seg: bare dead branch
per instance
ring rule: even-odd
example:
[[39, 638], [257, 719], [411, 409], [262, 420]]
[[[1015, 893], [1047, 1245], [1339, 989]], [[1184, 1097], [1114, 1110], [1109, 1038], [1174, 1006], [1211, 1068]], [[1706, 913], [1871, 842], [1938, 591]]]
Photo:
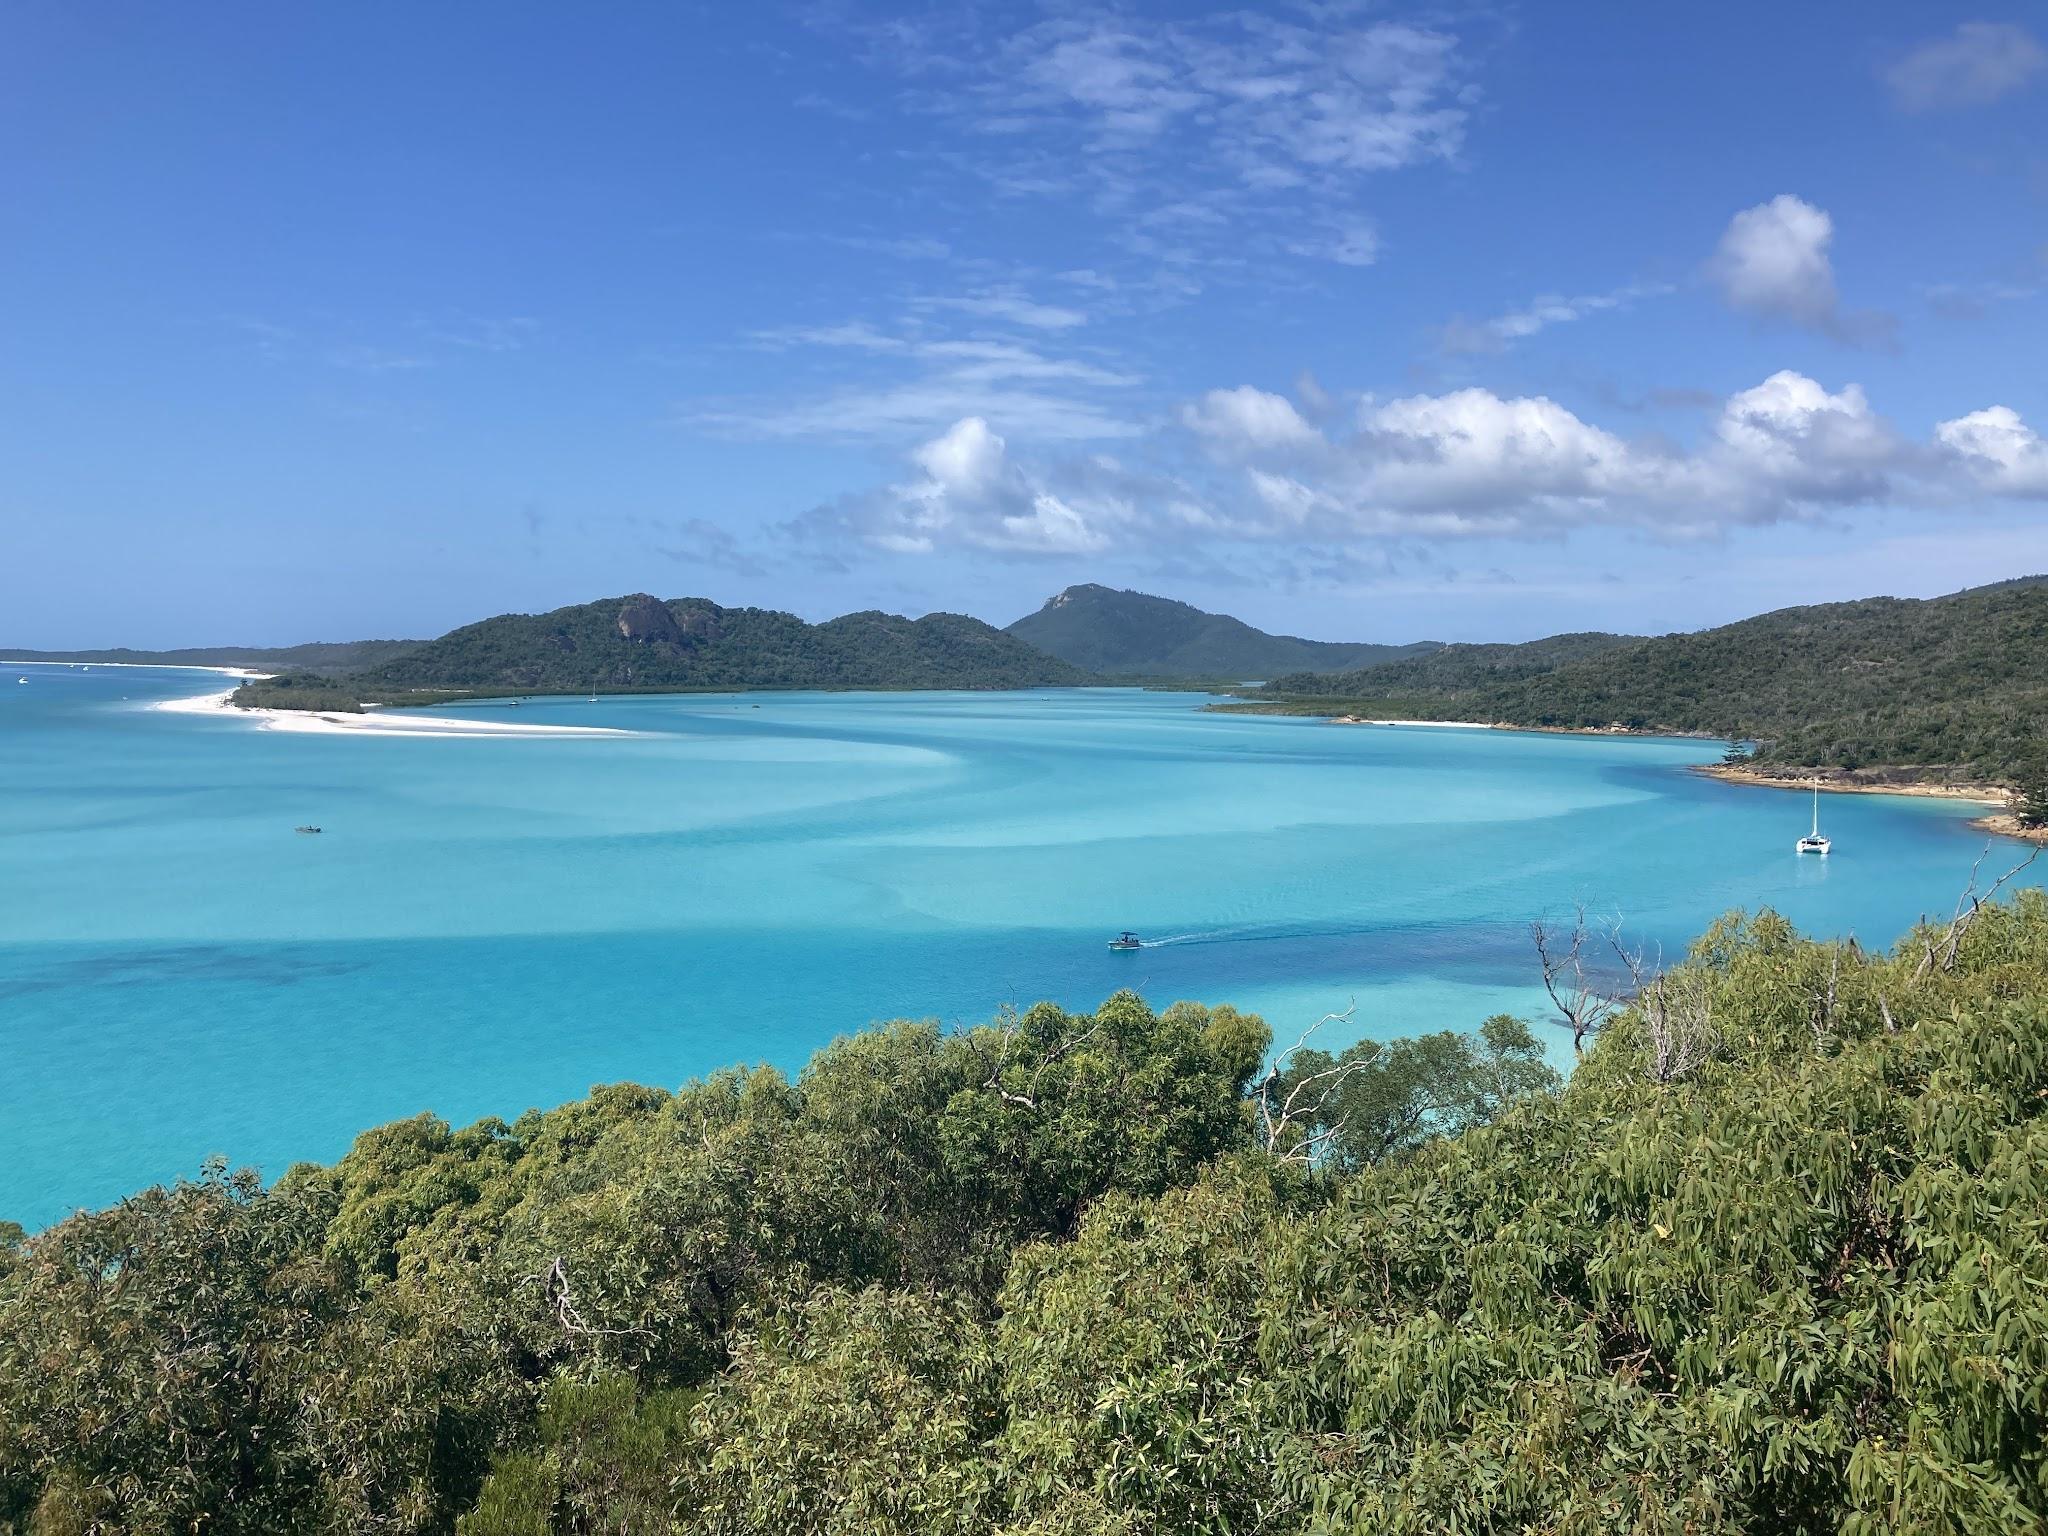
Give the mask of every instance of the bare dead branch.
[[1842, 951], [1842, 945], [1837, 943], [1830, 948], [1830, 963], [1824, 987], [1815, 992], [1809, 1022], [1816, 1046], [1823, 1046], [1833, 1029], [1837, 1000]]
[[1645, 1071], [1654, 1082], [1669, 1083], [1684, 1079], [1710, 1059], [1718, 1043], [1712, 1024], [1712, 996], [1710, 980], [1700, 974], [1682, 970], [1674, 975], [1659, 977], [1639, 1000], [1649, 1054]]
[[1988, 844], [1973, 864], [1969, 880], [1958, 902], [1954, 918], [1938, 938], [1923, 938], [1924, 955], [1913, 979], [1917, 983], [1935, 970], [1948, 971], [1953, 969], [1967, 933], [1986, 906], [1993, 902], [2002, 888], [2031, 865], [2042, 854], [2041, 846], [2034, 847], [2026, 858], [2006, 871], [1980, 896], [1975, 893], [1978, 873], [1992, 847]]
[[1327, 1014], [1310, 1025], [1290, 1047], [1274, 1056], [1255, 1093], [1266, 1151], [1279, 1159], [1312, 1165], [1341, 1134], [1347, 1119], [1342, 1115], [1334, 1122], [1325, 1122], [1323, 1116], [1348, 1079], [1371, 1066], [1369, 1061], [1340, 1062], [1296, 1080], [1276, 1109], [1274, 1100], [1288, 1063], [1324, 1025], [1349, 1021], [1355, 1010], [1355, 1000], [1342, 1011]]
[[[1606, 1026], [1621, 1001], [1596, 983], [1588, 968], [1587, 952], [1589, 937], [1585, 906], [1576, 903], [1570, 930], [1561, 930], [1542, 917], [1530, 922], [1531, 937], [1538, 955], [1543, 984], [1561, 1021], [1572, 1030], [1574, 1052], [1583, 1056], [1586, 1040]], [[1619, 938], [1621, 925], [1618, 919], [1608, 929], [1608, 940], [1635, 976], [1641, 957], [1631, 964]]]
[[575, 1304], [567, 1274], [565, 1261], [559, 1254], [541, 1271], [520, 1278], [522, 1283], [539, 1283], [564, 1332], [576, 1336], [634, 1336], [653, 1337], [651, 1331], [643, 1328], [622, 1328], [596, 1327], [585, 1322]]

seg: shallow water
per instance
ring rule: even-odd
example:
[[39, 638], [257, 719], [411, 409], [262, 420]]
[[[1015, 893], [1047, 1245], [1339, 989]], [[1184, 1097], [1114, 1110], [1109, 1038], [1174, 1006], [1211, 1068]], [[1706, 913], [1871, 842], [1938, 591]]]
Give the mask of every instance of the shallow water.
[[[1949, 910], [1983, 844], [1962, 804], [1885, 797], [1824, 798], [1831, 860], [1794, 856], [1809, 808], [1799, 796], [1720, 785], [1685, 770], [1719, 755], [1708, 743], [1319, 724], [1202, 713], [1200, 697], [1119, 690], [1009, 694], [769, 694], [563, 700], [461, 710], [505, 722], [626, 726], [632, 738], [422, 739], [264, 732], [243, 721], [147, 711], [145, 703], [220, 687], [203, 672], [22, 667], [0, 677], [0, 1214], [33, 1226], [225, 1155], [274, 1175], [295, 1159], [336, 1157], [362, 1127], [427, 1108], [461, 1121], [560, 1101], [619, 1078], [669, 1084], [738, 1060], [795, 1067], [834, 1034], [899, 1015], [965, 1022], [1044, 997], [1085, 1009], [1119, 986], [1258, 1009], [1282, 1036], [1356, 1003], [1330, 1040], [1472, 1026], [1495, 1010], [1540, 1013], [1526, 922], [1582, 899], [1671, 951], [1727, 907], [1773, 905], [1810, 930], [1889, 944], [1919, 913]], [[1109, 953], [1104, 941], [1127, 925], [1158, 942], [1135, 954]]]

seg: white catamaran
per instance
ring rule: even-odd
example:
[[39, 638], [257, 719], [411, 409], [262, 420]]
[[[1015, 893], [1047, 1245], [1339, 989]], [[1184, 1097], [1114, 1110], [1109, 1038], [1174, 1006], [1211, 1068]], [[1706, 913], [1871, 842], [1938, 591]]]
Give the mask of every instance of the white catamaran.
[[1818, 780], [1813, 786], [1813, 819], [1810, 833], [1797, 841], [1796, 850], [1800, 855], [1813, 854], [1825, 857], [1830, 853], [1831, 845], [1830, 839], [1821, 835], [1818, 828]]

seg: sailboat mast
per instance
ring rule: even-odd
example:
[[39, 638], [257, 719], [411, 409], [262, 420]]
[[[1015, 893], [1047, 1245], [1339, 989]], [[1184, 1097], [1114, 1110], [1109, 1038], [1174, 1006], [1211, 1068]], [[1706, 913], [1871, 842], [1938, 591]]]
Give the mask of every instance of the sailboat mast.
[[1818, 838], [1818, 786], [1816, 782], [1813, 788], [1813, 808], [1812, 835]]

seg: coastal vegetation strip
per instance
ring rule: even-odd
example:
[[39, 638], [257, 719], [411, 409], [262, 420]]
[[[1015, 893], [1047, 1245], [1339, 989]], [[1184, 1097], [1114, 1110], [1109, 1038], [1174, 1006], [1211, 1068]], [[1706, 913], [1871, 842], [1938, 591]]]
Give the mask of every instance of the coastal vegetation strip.
[[1447, 647], [1431, 655], [1342, 674], [1298, 674], [1243, 691], [1239, 708], [1336, 717], [1482, 721], [1529, 729], [1694, 735], [1755, 744], [1744, 762], [1763, 774], [1825, 774], [1840, 782], [1917, 783], [2009, 792], [2024, 803], [2048, 759], [2048, 585], [2024, 580], [1928, 600], [1881, 599], [1789, 609], [1698, 633], [1612, 643], [1615, 637], [1564, 636], [1522, 647]]
[[559, 1109], [457, 1129], [426, 1116], [368, 1131], [338, 1165], [296, 1167], [272, 1187], [224, 1168], [0, 1244], [0, 1526], [17, 1530], [448, 1531], [487, 1536], [563, 1531], [1163, 1532], [2039, 1530], [2048, 1509], [2048, 901], [2030, 891], [1915, 930], [1890, 954], [1800, 939], [1775, 915], [1725, 918], [1606, 1020], [1568, 1084], [1548, 1081], [1527, 1026], [1496, 1019], [1480, 1035], [1280, 1055], [1256, 1018], [1185, 1003], [1158, 1014], [1127, 993], [1084, 1016], [1043, 1005], [966, 1032], [902, 1023], [836, 1041], [798, 1077], [736, 1069], [673, 1092], [616, 1084]]

